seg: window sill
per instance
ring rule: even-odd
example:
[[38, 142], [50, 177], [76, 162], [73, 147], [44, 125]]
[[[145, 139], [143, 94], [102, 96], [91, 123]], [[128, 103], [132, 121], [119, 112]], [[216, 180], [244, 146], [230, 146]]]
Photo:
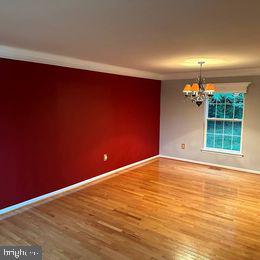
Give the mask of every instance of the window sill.
[[244, 157], [244, 155], [240, 152], [235, 152], [227, 151], [218, 149], [214, 149], [204, 148], [200, 150], [203, 152], [216, 153], [224, 155], [233, 156], [240, 157]]

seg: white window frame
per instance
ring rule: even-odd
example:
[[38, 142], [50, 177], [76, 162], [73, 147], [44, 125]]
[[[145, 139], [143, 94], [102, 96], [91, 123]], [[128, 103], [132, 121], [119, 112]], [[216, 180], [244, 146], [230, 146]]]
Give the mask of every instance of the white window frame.
[[[202, 151], [219, 153], [224, 154], [230, 155], [243, 156], [243, 145], [244, 125], [245, 107], [245, 103], [246, 95], [244, 95], [243, 106], [243, 115], [242, 119], [235, 119], [233, 114], [233, 119], [212, 118], [209, 119], [208, 116], [208, 112], [209, 102], [210, 101], [206, 100], [204, 110], [204, 128], [203, 147]], [[207, 122], [208, 120], [217, 121], [226, 121], [237, 122], [241, 122], [241, 134], [240, 151], [236, 151], [223, 149], [217, 148], [210, 148], [206, 146], [207, 136]], [[224, 130], [224, 125], [223, 127], [223, 132]], [[233, 93], [236, 94], [240, 94], [238, 93]], [[226, 92], [229, 93], [231, 92]]]

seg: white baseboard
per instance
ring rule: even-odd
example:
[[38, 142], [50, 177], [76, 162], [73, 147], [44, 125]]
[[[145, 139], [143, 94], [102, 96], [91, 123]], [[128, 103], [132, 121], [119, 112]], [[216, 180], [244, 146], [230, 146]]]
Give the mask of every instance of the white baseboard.
[[194, 163], [199, 164], [210, 166], [220, 167], [223, 168], [233, 170], [249, 173], [258, 174], [260, 174], [260, 171], [253, 170], [249, 169], [235, 167], [222, 165], [218, 164], [216, 164], [205, 162], [193, 160], [181, 158], [171, 156], [163, 155], [159, 155], [160, 158], [174, 159], [175, 160], [181, 161]]
[[29, 205], [40, 201], [54, 196], [71, 190], [79, 187], [89, 183], [103, 178], [116, 173], [138, 165], [159, 157], [159, 155], [155, 155], [157, 156], [150, 157], [146, 159], [127, 165], [111, 171], [105, 173], [89, 179], [83, 181], [66, 187], [49, 193], [43, 195], [26, 201], [10, 206], [0, 210], [0, 215], [16, 210]]

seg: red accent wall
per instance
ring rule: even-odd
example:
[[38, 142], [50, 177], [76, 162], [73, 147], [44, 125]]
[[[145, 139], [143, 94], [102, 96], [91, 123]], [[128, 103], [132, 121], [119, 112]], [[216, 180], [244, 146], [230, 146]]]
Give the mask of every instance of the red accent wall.
[[[19, 61], [0, 59], [0, 209], [56, 190], [76, 183], [120, 167], [158, 154], [159, 150], [160, 85], [160, 81], [123, 76]], [[104, 163], [103, 158], [103, 153], [108, 153], [110, 159]]]

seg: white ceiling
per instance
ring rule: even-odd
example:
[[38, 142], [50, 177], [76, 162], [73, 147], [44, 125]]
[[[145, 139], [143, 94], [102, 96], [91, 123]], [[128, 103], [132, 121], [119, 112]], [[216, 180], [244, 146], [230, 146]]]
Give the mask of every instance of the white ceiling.
[[200, 59], [207, 59], [206, 70], [219, 70], [260, 68], [260, 0], [254, 0], [0, 0], [0, 45], [10, 46], [59, 55], [95, 62], [107, 64], [165, 75], [175, 73], [197, 71], [196, 61]]

